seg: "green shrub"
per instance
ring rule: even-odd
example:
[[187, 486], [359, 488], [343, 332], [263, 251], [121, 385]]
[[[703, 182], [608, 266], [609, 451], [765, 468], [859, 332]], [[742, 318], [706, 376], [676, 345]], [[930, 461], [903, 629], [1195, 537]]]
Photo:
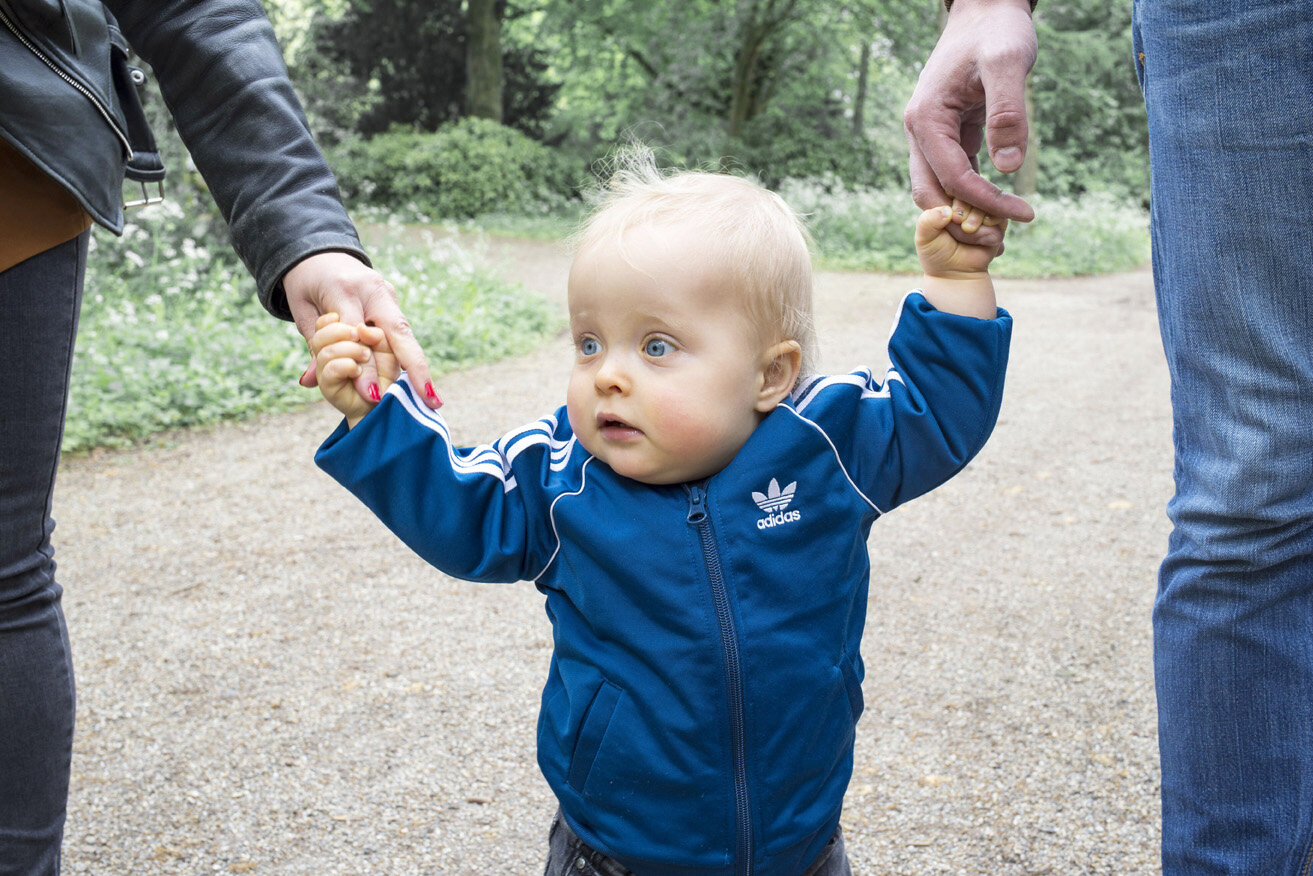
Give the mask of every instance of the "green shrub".
[[[1087, 275], [1127, 270], [1146, 263], [1149, 257], [1148, 215], [1137, 203], [1108, 193], [1090, 192], [1078, 198], [1031, 197], [1037, 218], [1030, 224], [1014, 223], [1007, 230], [1006, 251], [990, 268], [996, 276], [1021, 278]], [[913, 240], [914, 224], [919, 212], [904, 189], [861, 190], [844, 188], [838, 181], [790, 180], [783, 185], [781, 195], [806, 218], [822, 265], [840, 269], [920, 273]]]
[[919, 271], [913, 238], [916, 211], [907, 192], [901, 189], [848, 189], [836, 179], [787, 180], [779, 193], [795, 210], [802, 214], [813, 237], [818, 257], [823, 265], [843, 269], [884, 271], [894, 273]]
[[429, 133], [397, 128], [366, 140], [351, 141], [337, 148], [331, 157], [345, 195], [351, 200], [419, 218], [466, 218], [488, 213], [542, 213], [557, 207], [575, 196], [575, 186], [585, 172], [561, 154], [512, 129], [484, 119], [467, 118]]
[[797, 107], [788, 112], [774, 105], [747, 126], [741, 138], [727, 141], [723, 148], [734, 157], [736, 165], [755, 175], [772, 187], [778, 187], [786, 179], [838, 179], [848, 186], [893, 186], [906, 176], [906, 150], [888, 152], [871, 136], [854, 136], [846, 119], [832, 107], [821, 104], [809, 108]]
[[1000, 277], [1053, 277], [1103, 274], [1127, 270], [1146, 264], [1150, 257], [1148, 213], [1134, 200], [1106, 192], [1091, 191], [1075, 198], [1030, 198], [1037, 219], [1027, 224], [1014, 224], [1008, 228], [1005, 253], [998, 261]]

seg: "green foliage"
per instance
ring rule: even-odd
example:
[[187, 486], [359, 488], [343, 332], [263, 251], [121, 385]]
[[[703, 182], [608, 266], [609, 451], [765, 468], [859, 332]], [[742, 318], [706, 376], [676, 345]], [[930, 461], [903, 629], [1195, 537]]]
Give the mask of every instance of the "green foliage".
[[1104, 3], [1077, 3], [1066, 0], [1046, 0], [1037, 8], [1036, 29], [1041, 49], [1032, 77], [1037, 130], [1041, 146], [1039, 154], [1039, 191], [1050, 196], [1070, 196], [1093, 190], [1114, 190], [1135, 198], [1147, 207], [1148, 187], [1148, 139], [1146, 114], [1136, 78], [1131, 39], [1131, 0], [1114, 0]]
[[566, 149], [596, 157], [627, 138], [639, 139], [684, 165], [738, 168], [773, 182], [792, 176], [834, 175], [853, 185], [884, 185], [901, 176], [907, 157], [901, 142], [901, 105], [859, 114], [857, 105], [889, 90], [874, 80], [861, 92], [862, 44], [872, 44], [873, 70], [889, 73], [900, 96], [909, 74], [902, 53], [928, 52], [934, 36], [934, 11], [911, 16], [903, 4], [817, 0], [676, 0], [639, 4], [613, 0], [582, 0], [573, 3], [547, 2], [538, 38], [566, 72], [553, 127], [563, 132]]
[[833, 179], [850, 184], [887, 184], [898, 180], [904, 175], [906, 160], [900, 153], [893, 156], [880, 152], [870, 138], [854, 133], [836, 100], [822, 100], [814, 105], [794, 107], [772, 106], [747, 125], [741, 137], [727, 142], [724, 147], [735, 165], [751, 171], [770, 187], [777, 187], [787, 178]]
[[789, 180], [781, 187], [780, 194], [791, 207], [802, 214], [813, 237], [820, 262], [827, 267], [900, 273], [919, 270], [913, 240], [915, 210], [906, 191], [899, 189], [848, 189], [835, 179], [827, 185], [815, 180]]
[[572, 198], [584, 169], [571, 165], [561, 152], [554, 151], [510, 128], [483, 119], [467, 118], [432, 133], [396, 129], [367, 140], [345, 143], [330, 155], [345, 195], [356, 202], [385, 207], [394, 211], [429, 217], [458, 218], [490, 213], [540, 212]]
[[[187, 239], [175, 243], [154, 226], [177, 224], [176, 207], [141, 218], [123, 242], [97, 236], [87, 278], [88, 300], [83, 307], [63, 449], [74, 453], [98, 446], [123, 446], [158, 432], [293, 408], [319, 399], [318, 392], [297, 386], [297, 378], [309, 361], [304, 341], [291, 325], [273, 319], [250, 293], [251, 280], [242, 268]], [[386, 244], [371, 252], [380, 271], [397, 287], [398, 296], [435, 373], [522, 352], [558, 328], [554, 310], [540, 298], [481, 272], [455, 244], [427, 239], [419, 245]]]
[[1006, 277], [1054, 277], [1105, 274], [1132, 269], [1148, 263], [1150, 256], [1148, 213], [1136, 200], [1116, 193], [1087, 190], [1077, 197], [1042, 197], [1031, 199], [1036, 211], [1035, 222], [1011, 226], [1007, 233], [1005, 254], [997, 261], [996, 275]]
[[[1007, 231], [1006, 252], [990, 267], [995, 276], [1017, 278], [1074, 276], [1124, 271], [1146, 263], [1149, 257], [1148, 216], [1134, 201], [1111, 194], [1093, 192], [1076, 199], [1039, 197], [1032, 199], [1037, 218], [1030, 224], [1014, 223]], [[833, 268], [904, 273], [919, 273], [913, 238], [917, 210], [904, 189], [868, 190], [827, 188], [810, 181], [788, 181], [781, 192], [786, 201], [806, 216], [822, 265]]]

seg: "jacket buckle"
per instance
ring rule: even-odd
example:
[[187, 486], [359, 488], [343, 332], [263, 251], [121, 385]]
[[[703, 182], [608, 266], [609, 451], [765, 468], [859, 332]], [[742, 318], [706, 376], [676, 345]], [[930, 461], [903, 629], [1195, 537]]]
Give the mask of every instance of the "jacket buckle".
[[153, 205], [161, 203], [165, 200], [162, 180], [157, 180], [153, 183], [156, 189], [154, 193], [149, 190], [146, 181], [140, 181], [142, 195], [141, 199], [124, 200], [122, 206], [125, 210]]

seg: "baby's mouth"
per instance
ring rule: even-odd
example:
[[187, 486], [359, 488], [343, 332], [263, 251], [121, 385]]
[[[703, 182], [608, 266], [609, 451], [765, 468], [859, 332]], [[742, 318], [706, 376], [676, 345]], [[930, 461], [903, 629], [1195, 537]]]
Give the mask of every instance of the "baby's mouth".
[[635, 438], [642, 434], [640, 430], [621, 419], [609, 414], [601, 413], [597, 415], [597, 429], [603, 437], [612, 440], [623, 440]]

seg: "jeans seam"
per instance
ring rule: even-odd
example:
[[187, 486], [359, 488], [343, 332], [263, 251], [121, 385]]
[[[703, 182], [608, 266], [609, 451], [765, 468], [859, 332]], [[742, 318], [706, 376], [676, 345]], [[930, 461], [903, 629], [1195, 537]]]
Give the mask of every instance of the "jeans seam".
[[[81, 302], [81, 277], [85, 269], [88, 230], [69, 242], [75, 249], [76, 256], [74, 260], [71, 281], [74, 303], [71, 309], [66, 340], [62, 350], [66, 364], [63, 383], [65, 390], [60, 411], [57, 448], [62, 447], [68, 410], [72, 388], [71, 381]], [[50, 516], [61, 454], [57, 449], [52, 458], [51, 468], [46, 482], [45, 495], [45, 512], [42, 516], [40, 526], [44, 529]], [[45, 533], [38, 533], [38, 538], [45, 539]], [[50, 548], [53, 552], [53, 543]]]

